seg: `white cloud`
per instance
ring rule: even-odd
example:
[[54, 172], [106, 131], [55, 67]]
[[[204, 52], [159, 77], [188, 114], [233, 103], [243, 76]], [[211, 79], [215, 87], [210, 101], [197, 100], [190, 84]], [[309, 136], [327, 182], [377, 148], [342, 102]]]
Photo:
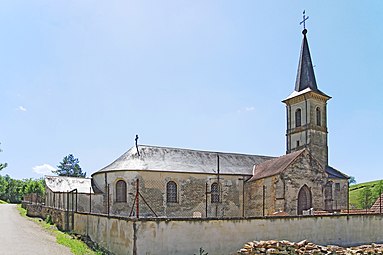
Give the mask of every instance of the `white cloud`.
[[244, 108], [243, 108], [237, 111], [238, 113], [249, 112], [256, 110], [255, 109], [255, 107], [253, 106], [249, 106]]
[[21, 106], [20, 106], [17, 108], [21, 111], [26, 112], [27, 110], [25, 107]]
[[35, 173], [45, 175], [52, 174], [52, 171], [56, 170], [55, 168], [48, 164], [42, 164], [44, 165], [39, 165], [32, 168]]

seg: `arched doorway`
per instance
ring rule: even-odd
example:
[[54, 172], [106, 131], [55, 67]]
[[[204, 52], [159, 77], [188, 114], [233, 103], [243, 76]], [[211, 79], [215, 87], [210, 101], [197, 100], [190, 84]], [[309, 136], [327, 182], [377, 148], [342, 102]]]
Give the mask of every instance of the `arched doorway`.
[[311, 192], [307, 185], [303, 185], [305, 186], [302, 186], [298, 194], [298, 215], [302, 215], [303, 214], [303, 210], [307, 210], [311, 208], [312, 206], [312, 199]]

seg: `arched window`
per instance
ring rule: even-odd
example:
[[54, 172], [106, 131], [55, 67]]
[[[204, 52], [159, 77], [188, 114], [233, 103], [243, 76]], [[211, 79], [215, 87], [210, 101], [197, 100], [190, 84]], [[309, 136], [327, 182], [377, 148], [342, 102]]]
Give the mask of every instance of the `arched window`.
[[167, 183], [166, 190], [167, 202], [170, 203], [177, 203], [177, 185], [174, 181], [170, 181]]
[[118, 180], [116, 184], [116, 202], [127, 202], [127, 186], [125, 181], [121, 180]]
[[301, 109], [297, 109], [295, 113], [295, 121], [296, 127], [300, 127], [301, 125]]
[[319, 107], [317, 107], [316, 110], [316, 122], [317, 126], [321, 126], [321, 111]]
[[211, 203], [219, 203], [220, 201], [220, 191], [219, 186], [217, 182], [214, 182], [211, 186]]

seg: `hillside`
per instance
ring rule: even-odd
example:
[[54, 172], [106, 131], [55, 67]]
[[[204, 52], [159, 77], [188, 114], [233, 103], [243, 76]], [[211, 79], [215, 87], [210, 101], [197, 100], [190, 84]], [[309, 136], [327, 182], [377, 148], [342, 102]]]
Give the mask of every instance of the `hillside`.
[[372, 181], [358, 184], [350, 185], [349, 190], [349, 198], [350, 208], [361, 209], [365, 209], [365, 207], [360, 200], [361, 196], [365, 197], [366, 191], [366, 189], [371, 191], [371, 195], [369, 196], [368, 194], [368, 198], [367, 205], [370, 206], [375, 202], [379, 195], [380, 189], [383, 193], [383, 187], [379, 188], [379, 184], [381, 181], [383, 185], [383, 180], [375, 180], [377, 181]]

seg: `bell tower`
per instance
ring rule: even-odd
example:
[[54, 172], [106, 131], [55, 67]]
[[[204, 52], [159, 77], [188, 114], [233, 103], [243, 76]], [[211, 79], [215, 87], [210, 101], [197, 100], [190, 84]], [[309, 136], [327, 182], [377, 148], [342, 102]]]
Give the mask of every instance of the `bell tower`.
[[[281, 102], [286, 104], [287, 119], [286, 142], [286, 154], [305, 148], [309, 150], [314, 157], [320, 161], [324, 168], [328, 165], [327, 112], [327, 102], [331, 97], [320, 91], [317, 86], [307, 38], [307, 28], [302, 30], [303, 38], [301, 49], [295, 86], [295, 89], [289, 97]], [[304, 16], [304, 21], [306, 20]]]

